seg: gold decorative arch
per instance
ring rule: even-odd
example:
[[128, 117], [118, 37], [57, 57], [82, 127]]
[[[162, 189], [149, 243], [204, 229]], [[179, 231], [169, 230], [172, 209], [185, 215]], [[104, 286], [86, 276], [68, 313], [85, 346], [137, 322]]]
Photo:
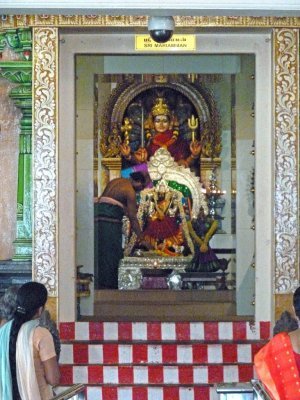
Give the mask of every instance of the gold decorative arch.
[[[101, 131], [100, 147], [103, 157], [113, 154], [115, 157], [120, 156], [120, 152], [116, 152], [115, 142], [121, 137], [120, 128], [123, 122], [126, 111], [136, 98], [140, 98], [143, 108], [149, 113], [151, 109], [149, 103], [153, 105], [155, 98], [149, 99], [149, 92], [156, 93], [156, 97], [166, 97], [166, 95], [158, 95], [158, 93], [166, 93], [171, 91], [182, 99], [194, 109], [201, 126], [200, 132], [203, 151], [201, 153], [207, 152], [207, 154], [201, 154], [205, 157], [219, 157], [221, 149], [221, 141], [220, 134], [219, 117], [213, 94], [202, 84], [190, 82], [185, 76], [172, 76], [165, 75], [155, 77], [153, 82], [138, 82], [139, 78], [133, 79], [130, 77], [115, 88], [106, 104], [103, 116]], [[172, 99], [167, 97], [166, 101], [170, 105]], [[163, 82], [155, 82], [156, 78]], [[186, 119], [191, 115], [185, 115]], [[169, 93], [168, 97], [173, 97]]]

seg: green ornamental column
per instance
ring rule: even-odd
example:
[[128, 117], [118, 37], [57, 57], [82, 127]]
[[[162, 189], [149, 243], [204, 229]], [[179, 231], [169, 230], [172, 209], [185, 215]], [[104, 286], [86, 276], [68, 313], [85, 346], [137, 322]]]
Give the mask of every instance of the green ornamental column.
[[17, 205], [17, 226], [16, 239], [14, 243], [15, 248], [14, 261], [27, 261], [32, 259], [32, 63], [31, 59], [32, 49], [32, 36], [31, 29], [26, 28], [24, 29], [11, 29], [0, 33], [0, 53], [7, 46], [17, 53], [21, 54], [21, 59], [16, 61], [0, 61], [0, 76], [18, 85], [11, 90], [10, 96], [16, 105], [22, 112], [22, 116], [20, 124], [19, 149], [18, 174]]

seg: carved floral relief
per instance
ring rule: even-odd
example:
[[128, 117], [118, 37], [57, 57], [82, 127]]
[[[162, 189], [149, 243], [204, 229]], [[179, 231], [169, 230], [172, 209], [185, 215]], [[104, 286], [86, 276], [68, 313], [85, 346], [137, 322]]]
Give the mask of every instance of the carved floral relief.
[[299, 113], [299, 92], [298, 88], [299, 82], [299, 31], [295, 29], [274, 29], [275, 59], [275, 86], [274, 90], [275, 96], [275, 212], [274, 216], [275, 236], [275, 293], [287, 293], [293, 291], [298, 285], [299, 269], [298, 229], [299, 219], [298, 211], [299, 203], [298, 198], [299, 194], [298, 181], [299, 177], [298, 168]]
[[57, 142], [57, 105], [56, 101], [57, 79], [57, 43], [58, 33], [56, 28], [35, 28], [34, 33], [34, 70], [33, 74], [34, 90], [34, 123], [33, 130], [34, 152], [33, 165], [34, 203], [34, 242], [33, 257], [34, 279], [45, 284], [51, 296], [57, 295], [57, 267], [56, 263], [57, 253], [56, 243], [57, 237], [57, 198], [57, 186], [56, 182], [57, 176], [56, 154]]

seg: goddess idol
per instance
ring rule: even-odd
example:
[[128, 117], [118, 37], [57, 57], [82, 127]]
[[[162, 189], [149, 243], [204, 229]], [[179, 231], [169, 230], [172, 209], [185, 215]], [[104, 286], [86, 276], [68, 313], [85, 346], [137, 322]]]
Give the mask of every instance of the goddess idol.
[[201, 143], [193, 139], [190, 144], [186, 139], [179, 135], [178, 122], [176, 118], [172, 113], [164, 98], [158, 96], [145, 122], [143, 116], [143, 111], [142, 109], [141, 126], [141, 145], [136, 151], [132, 151], [130, 145], [125, 141], [120, 146], [120, 150], [123, 157], [128, 162], [127, 166], [145, 163], [153, 156], [158, 149], [163, 148], [167, 149], [170, 154], [178, 164], [187, 167], [191, 167], [199, 158], [201, 150]]

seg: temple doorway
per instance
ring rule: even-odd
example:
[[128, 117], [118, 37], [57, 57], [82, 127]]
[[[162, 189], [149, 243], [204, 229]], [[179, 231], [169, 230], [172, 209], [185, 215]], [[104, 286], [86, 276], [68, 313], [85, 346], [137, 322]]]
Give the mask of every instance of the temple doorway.
[[[107, 294], [113, 304], [118, 298], [121, 305], [126, 299], [138, 306], [136, 295], [144, 297], [144, 309], [151, 304], [150, 293], [157, 298], [167, 296], [174, 309], [182, 307], [182, 303], [201, 302], [200, 295], [207, 294], [224, 303], [224, 294], [236, 304], [233, 314], [253, 318], [256, 312], [254, 298], [262, 289], [255, 284], [255, 268], [257, 264], [257, 233], [255, 229], [255, 216], [257, 204], [255, 197], [257, 165], [263, 166], [269, 159], [268, 154], [255, 154], [256, 141], [263, 141], [257, 137], [257, 125], [269, 129], [268, 122], [254, 114], [263, 101], [263, 94], [256, 91], [257, 79], [261, 79], [262, 68], [261, 64], [262, 48], [257, 52], [255, 41], [260, 41], [259, 35], [248, 36], [254, 48], [246, 50], [235, 35], [236, 42], [222, 54], [215, 49], [212, 54], [191, 54], [182, 56], [173, 54], [135, 55], [118, 54], [117, 47], [115, 55], [105, 44], [102, 51], [95, 44], [95, 50], [77, 51], [73, 48], [71, 52], [75, 55], [74, 66], [76, 80], [73, 86], [76, 97], [74, 137], [76, 152], [74, 171], [76, 194], [76, 241], [69, 244], [73, 250], [75, 266], [83, 265], [81, 272], [93, 275], [98, 280], [95, 258], [94, 240], [95, 236], [94, 211], [95, 200], [102, 192], [107, 182], [120, 174], [123, 159], [116, 154], [104, 153], [113, 142], [113, 115], [118, 118], [121, 141], [124, 141], [124, 131], [125, 119], [130, 111], [135, 112], [131, 104], [144, 102], [143, 95], [149, 94], [151, 100], [145, 109], [145, 120], [159, 95], [161, 86], [171, 91], [176, 87], [200, 88], [198, 92], [203, 98], [212, 118], [210, 122], [215, 129], [215, 135], [204, 143], [198, 165], [193, 172], [198, 179], [201, 190], [206, 196], [208, 211], [218, 221], [218, 227], [208, 242], [218, 258], [228, 260], [225, 290], [219, 290], [215, 283], [187, 282], [184, 289], [176, 287], [154, 291], [135, 287], [126, 287], [126, 279], [131, 279], [130, 273], [124, 280], [121, 289], [112, 291], [91, 287], [91, 295], [80, 300], [80, 314], [86, 318], [95, 317], [94, 306], [97, 299], [102, 303], [102, 311], [110, 312], [105, 299]], [[126, 103], [119, 102], [119, 110], [112, 105], [130, 85], [136, 85], [137, 93], [130, 92]], [[190, 102], [185, 120], [200, 117], [196, 100]], [[63, 45], [72, 46], [76, 35], [65, 35]], [[176, 111], [172, 102], [172, 96], [165, 91], [163, 95], [169, 107]], [[189, 97], [186, 93], [196, 93], [180, 90], [179, 102]], [[192, 141], [192, 128], [187, 126], [185, 134]], [[260, 265], [265, 257], [259, 248]], [[185, 316], [191, 320], [195, 319], [195, 312]], [[145, 82], [149, 84], [147, 91], [140, 88]], [[124, 35], [123, 41], [130, 40], [130, 35]], [[161, 318], [166, 318], [167, 306]], [[269, 188], [264, 182], [263, 192]], [[107, 319], [107, 314], [97, 317]], [[71, 92], [65, 94], [65, 102]], [[195, 133], [204, 135], [204, 130]], [[101, 305], [96, 313], [101, 314]], [[220, 307], [218, 312], [225, 314]], [[260, 188], [263, 181], [259, 178]], [[215, 146], [212, 154], [211, 146]]]
[[[254, 297], [254, 279], [253, 268], [246, 270], [247, 280], [242, 280], [240, 276], [242, 265], [251, 265], [254, 261], [254, 231], [250, 229], [254, 221], [254, 146], [255, 60], [253, 55], [242, 55], [184, 56], [92, 56], [77, 56], [76, 64], [77, 122], [77, 185], [78, 189], [77, 208], [78, 233], [77, 238], [77, 254], [78, 264], [83, 266], [81, 273], [88, 271], [93, 273], [96, 293], [101, 298], [107, 297], [107, 293], [98, 293], [106, 288], [101, 286], [101, 271], [97, 251], [98, 231], [97, 222], [91, 223], [95, 214], [95, 205], [107, 182], [127, 170], [128, 166], [117, 146], [124, 140], [124, 120], [129, 118], [133, 127], [127, 131], [134, 152], [141, 146], [140, 134], [139, 111], [142, 106], [145, 121], [159, 96], [173, 109], [174, 119], [182, 125], [178, 129], [185, 138], [191, 142], [194, 134], [202, 144], [202, 151], [198, 163], [192, 166], [205, 200], [208, 215], [204, 222], [210, 231], [213, 219], [218, 225], [206, 237], [214, 257], [205, 254], [204, 261], [191, 268], [192, 257], [173, 257], [165, 252], [163, 262], [170, 268], [155, 272], [151, 278], [151, 265], [157, 258], [149, 261], [149, 252], [135, 261], [137, 268], [129, 271], [136, 259], [132, 253], [122, 261], [119, 270], [119, 290], [135, 290], [144, 292], [135, 295], [152, 297], [144, 290], [151, 289], [155, 298], [159, 289], [189, 291], [195, 291], [194, 296], [204, 295], [207, 299], [211, 294], [198, 292], [219, 290], [219, 297], [224, 296], [223, 289], [231, 301], [235, 298], [237, 281], [242, 288], [244, 304], [239, 303], [237, 309], [245, 315], [254, 315], [254, 309], [251, 301]], [[91, 65], [95, 72], [93, 86], [93, 119], [87, 120], [87, 68]], [[170, 63], [178, 65], [181, 73], [171, 74], [166, 66]], [[193, 132], [187, 122], [194, 116], [200, 126]], [[93, 123], [94, 137], [87, 137], [86, 125]], [[91, 234], [90, 240], [85, 241], [87, 228]], [[140, 268], [146, 276], [136, 275]], [[92, 232], [94, 232], [95, 244], [93, 248]], [[227, 262], [226, 268], [222, 269], [222, 262]], [[194, 272], [207, 272], [203, 276]], [[187, 183], [184, 176], [181, 185]], [[82, 297], [81, 314], [84, 309]], [[161, 276], [164, 272], [168, 273], [167, 277]], [[178, 274], [182, 279], [178, 285]], [[237, 259], [239, 263], [239, 269], [237, 274]], [[149, 64], [153, 72], [149, 73]], [[98, 66], [103, 66], [103, 73]], [[182, 293], [187, 297], [192, 294]]]

